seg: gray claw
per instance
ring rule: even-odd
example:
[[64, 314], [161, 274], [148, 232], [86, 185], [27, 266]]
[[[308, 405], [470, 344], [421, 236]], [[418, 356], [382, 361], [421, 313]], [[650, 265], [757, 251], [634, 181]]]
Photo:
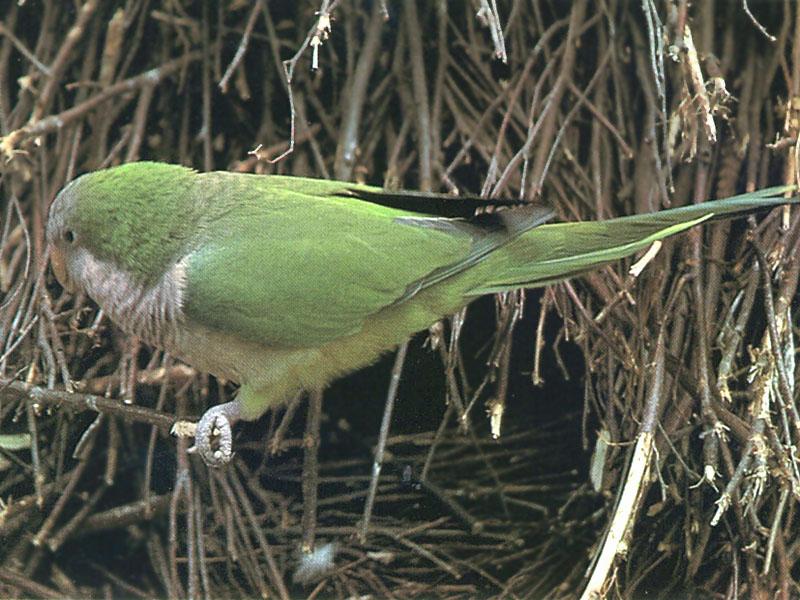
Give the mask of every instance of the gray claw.
[[197, 424], [195, 435], [195, 446], [190, 450], [198, 453], [207, 465], [213, 467], [220, 467], [230, 462], [233, 456], [232, 445], [232, 425], [241, 418], [238, 401], [233, 401], [212, 407], [205, 412]]

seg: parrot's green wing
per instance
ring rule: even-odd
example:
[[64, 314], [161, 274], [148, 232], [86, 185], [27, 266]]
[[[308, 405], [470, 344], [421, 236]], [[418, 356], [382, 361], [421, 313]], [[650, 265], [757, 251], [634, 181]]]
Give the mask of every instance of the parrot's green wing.
[[[408, 210], [421, 208], [432, 199], [419, 194], [383, 194], [379, 189], [338, 182], [290, 177], [231, 177], [216, 172], [208, 193], [219, 185], [218, 193], [237, 199], [228, 210], [216, 210], [206, 226], [206, 238], [187, 259], [185, 316], [208, 327], [273, 346], [292, 347], [315, 346], [359, 331], [367, 317], [390, 305], [408, 299], [421, 290], [467, 269], [501, 246], [552, 216], [550, 209], [528, 206], [470, 218], [450, 218]], [[480, 201], [438, 200], [438, 213], [471, 214]]]

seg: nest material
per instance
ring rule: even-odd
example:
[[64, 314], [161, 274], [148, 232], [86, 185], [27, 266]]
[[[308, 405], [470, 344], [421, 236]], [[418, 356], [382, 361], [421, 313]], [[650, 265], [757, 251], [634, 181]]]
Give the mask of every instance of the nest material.
[[[563, 219], [594, 219], [646, 211], [796, 180], [800, 79], [798, 15], [794, 3], [722, 7], [709, 2], [394, 2], [98, 2], [44, 2], [11, 2], [0, 24], [0, 142], [3, 186], [0, 227], [0, 596], [108, 596], [541, 597], [660, 594], [794, 595], [798, 584], [797, 502], [800, 478], [795, 449], [800, 438], [795, 361], [798, 215], [780, 209], [759, 222], [715, 224], [665, 244], [636, 277], [622, 263], [548, 289], [541, 296], [504, 295], [432, 328], [424, 354], [413, 341], [409, 353], [438, 362], [436, 383], [416, 393], [420, 424], [399, 410], [378, 437], [383, 476], [371, 478], [372, 437], [378, 434], [379, 411], [364, 426], [363, 407], [383, 395], [388, 372], [328, 393], [331, 407], [345, 396], [351, 429], [321, 424], [323, 413], [337, 413], [313, 398], [304, 421], [297, 405], [239, 433], [237, 461], [229, 472], [209, 472], [186, 453], [187, 442], [167, 435], [176, 418], [196, 414], [234, 390], [120, 334], [87, 298], [65, 294], [45, 269], [44, 226], [49, 202], [64, 183], [85, 171], [143, 158], [242, 171], [334, 177], [415, 189], [466, 190], [549, 202]], [[583, 382], [583, 391], [536, 393], [531, 385], [558, 380], [558, 366]], [[305, 553], [324, 549], [334, 569], [292, 578]], [[534, 417], [580, 407], [582, 416], [543, 428]], [[409, 359], [396, 361], [393, 374], [408, 382]]]

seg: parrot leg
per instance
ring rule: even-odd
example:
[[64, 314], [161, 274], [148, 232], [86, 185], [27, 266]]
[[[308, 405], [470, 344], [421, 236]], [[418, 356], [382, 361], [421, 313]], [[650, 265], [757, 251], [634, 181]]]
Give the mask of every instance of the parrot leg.
[[214, 406], [206, 411], [197, 424], [195, 435], [195, 445], [189, 451], [197, 452], [208, 466], [217, 467], [223, 466], [231, 461], [233, 456], [232, 447], [232, 425], [241, 418], [241, 404], [237, 399], [230, 402]]

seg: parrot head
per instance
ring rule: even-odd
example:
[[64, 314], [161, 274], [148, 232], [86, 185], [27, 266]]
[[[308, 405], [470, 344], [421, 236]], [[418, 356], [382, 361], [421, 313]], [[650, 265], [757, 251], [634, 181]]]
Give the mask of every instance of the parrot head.
[[87, 290], [88, 278], [94, 282], [108, 271], [123, 273], [143, 286], [150, 285], [159, 278], [185, 247], [193, 229], [198, 211], [194, 197], [193, 170], [181, 166], [156, 163], [142, 162], [128, 164], [117, 168], [89, 173], [74, 180], [62, 189], [50, 207], [46, 233], [53, 270], [60, 283], [69, 291]]

